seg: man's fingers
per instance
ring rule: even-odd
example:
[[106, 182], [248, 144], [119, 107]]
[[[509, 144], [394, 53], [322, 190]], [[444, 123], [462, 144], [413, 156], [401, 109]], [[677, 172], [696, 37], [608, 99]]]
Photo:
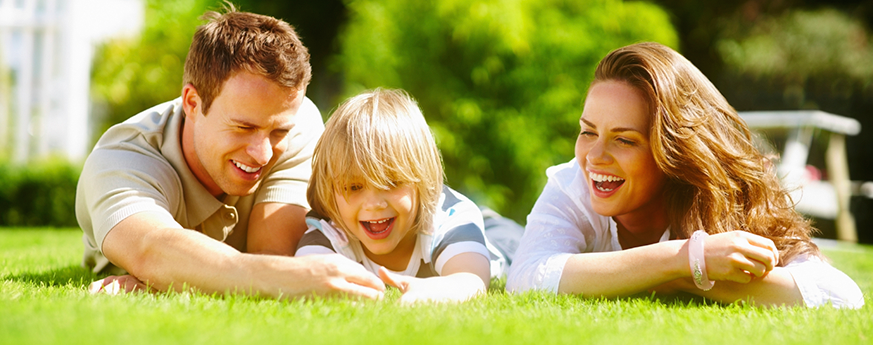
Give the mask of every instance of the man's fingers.
[[123, 276], [111, 276], [95, 281], [90, 284], [88, 289], [90, 294], [96, 294], [100, 293], [114, 295], [124, 292], [145, 291], [149, 290], [147, 286], [133, 276], [127, 275]]
[[376, 290], [381, 292], [385, 291], [385, 283], [376, 276], [359, 265], [360, 264], [354, 263], [359, 267], [352, 272], [350, 272], [346, 275], [345, 280], [350, 283]]
[[115, 295], [121, 292], [126, 292], [119, 283], [118, 277], [111, 276], [106, 278], [92, 282], [89, 286], [89, 292], [93, 294], [101, 294]]
[[96, 294], [102, 292], [104, 284], [105, 278], [93, 282], [89, 285], [88, 289], [89, 293], [94, 294]]
[[380, 300], [384, 295], [383, 290], [378, 290], [371, 287], [360, 285], [353, 282], [345, 281], [338, 286], [339, 290], [347, 294], [351, 297], [353, 296], [365, 298], [375, 300]]

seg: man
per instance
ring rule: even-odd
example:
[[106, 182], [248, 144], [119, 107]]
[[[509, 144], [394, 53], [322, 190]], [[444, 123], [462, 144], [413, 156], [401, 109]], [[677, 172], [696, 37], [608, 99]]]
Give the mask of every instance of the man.
[[91, 291], [131, 291], [139, 289], [176, 290], [191, 288], [207, 293], [240, 293], [278, 298], [315, 294], [342, 293], [370, 298], [381, 298], [385, 285], [360, 265], [337, 255], [314, 258], [291, 258], [306, 227], [304, 217], [308, 207], [305, 195], [311, 169], [311, 157], [314, 145], [324, 128], [319, 112], [304, 94], [311, 75], [308, 53], [291, 26], [275, 18], [236, 11], [231, 4], [226, 14], [207, 12], [208, 22], [197, 29], [186, 61], [181, 98], [151, 108], [106, 131], [86, 161], [78, 185], [76, 203], [77, 218], [84, 232], [85, 255], [83, 264], [98, 272], [129, 275], [111, 277], [92, 283]]

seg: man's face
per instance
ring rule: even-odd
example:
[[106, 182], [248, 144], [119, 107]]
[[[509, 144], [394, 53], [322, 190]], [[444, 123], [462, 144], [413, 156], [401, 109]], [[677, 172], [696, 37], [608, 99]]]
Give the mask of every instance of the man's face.
[[227, 80], [206, 114], [202, 114], [202, 101], [195, 95], [197, 102], [189, 102], [187, 92], [183, 92], [183, 103], [197, 104], [188, 109], [183, 137], [183, 148], [187, 162], [193, 173], [212, 195], [217, 196], [223, 193], [239, 196], [253, 194], [263, 177], [287, 148], [285, 138], [294, 125], [292, 121], [304, 99], [304, 89], [298, 91], [282, 87], [264, 77], [246, 72], [239, 72]]

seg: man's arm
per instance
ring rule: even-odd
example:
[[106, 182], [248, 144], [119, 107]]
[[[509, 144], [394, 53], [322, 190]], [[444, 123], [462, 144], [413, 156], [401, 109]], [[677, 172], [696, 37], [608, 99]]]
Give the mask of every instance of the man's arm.
[[381, 298], [385, 285], [374, 275], [358, 264], [339, 255], [293, 258], [281, 256], [244, 254], [225, 244], [214, 240], [198, 232], [181, 229], [178, 224], [164, 221], [145, 212], [130, 216], [116, 225], [107, 235], [103, 243], [103, 253], [111, 261], [153, 288], [163, 291], [192, 288], [205, 293], [238, 293], [276, 298], [290, 298], [307, 295], [320, 295], [343, 294], [375, 299]]
[[306, 209], [297, 205], [267, 202], [255, 204], [250, 214], [247, 237], [247, 252], [254, 254], [267, 254], [293, 256], [299, 242], [307, 228], [305, 221]]

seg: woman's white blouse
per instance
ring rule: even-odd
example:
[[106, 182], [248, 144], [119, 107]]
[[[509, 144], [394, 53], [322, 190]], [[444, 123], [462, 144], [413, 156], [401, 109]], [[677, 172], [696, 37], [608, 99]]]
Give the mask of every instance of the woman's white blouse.
[[[582, 253], [616, 251], [621, 250], [617, 235], [617, 227], [612, 218], [599, 215], [591, 209], [588, 186], [577, 162], [573, 160], [547, 169], [548, 182], [528, 217], [525, 230], [508, 275], [507, 290], [514, 292], [521, 292], [532, 289], [545, 290], [556, 294], [565, 264], [571, 255]], [[807, 306], [818, 306], [830, 304], [836, 307], [858, 308], [864, 305], [863, 295], [855, 282], [845, 274], [814, 256], [800, 255], [784, 267], [790, 272], [799, 288]], [[662, 236], [661, 241], [669, 240], [669, 230]]]

